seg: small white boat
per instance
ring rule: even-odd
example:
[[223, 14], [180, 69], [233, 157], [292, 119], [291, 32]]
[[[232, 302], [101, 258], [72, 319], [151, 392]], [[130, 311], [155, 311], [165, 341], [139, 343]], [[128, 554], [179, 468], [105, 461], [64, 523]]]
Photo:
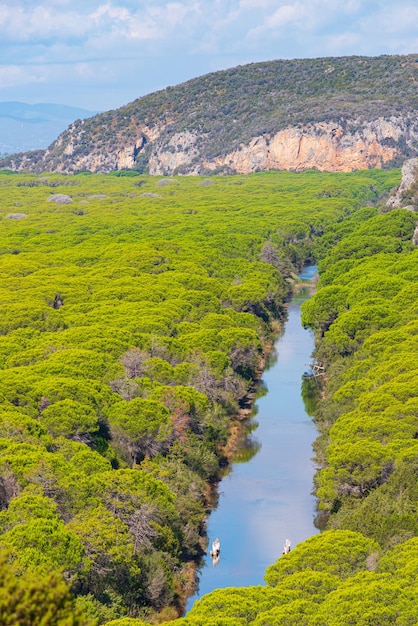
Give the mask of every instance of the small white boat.
[[291, 541], [288, 539], [286, 539], [283, 550], [283, 554], [288, 554], [290, 552], [291, 548]]
[[217, 537], [213, 542], [212, 545], [212, 549], [211, 547], [210, 554], [211, 558], [215, 558], [219, 557], [220, 553], [220, 541]]

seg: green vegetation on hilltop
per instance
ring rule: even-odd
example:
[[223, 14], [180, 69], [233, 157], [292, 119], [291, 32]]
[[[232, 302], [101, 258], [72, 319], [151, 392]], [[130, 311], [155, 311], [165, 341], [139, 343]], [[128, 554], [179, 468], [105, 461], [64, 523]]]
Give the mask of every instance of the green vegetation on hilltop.
[[203, 522], [208, 509], [204, 486], [218, 477], [231, 418], [238, 413], [256, 377], [274, 335], [273, 328], [282, 317], [291, 277], [312, 255], [316, 240], [323, 232], [352, 216], [365, 214], [359, 208], [376, 200], [399, 180], [399, 173], [368, 172], [345, 175], [270, 173], [243, 177], [214, 177], [210, 186], [200, 177], [158, 181], [147, 177], [0, 175], [1, 210], [0, 263], [2, 312], [0, 323], [0, 545], [17, 574], [40, 580], [56, 570], [63, 574], [89, 624], [101, 624], [126, 615], [147, 618], [168, 606], [179, 606], [189, 584], [187, 563], [201, 555], [203, 544]]

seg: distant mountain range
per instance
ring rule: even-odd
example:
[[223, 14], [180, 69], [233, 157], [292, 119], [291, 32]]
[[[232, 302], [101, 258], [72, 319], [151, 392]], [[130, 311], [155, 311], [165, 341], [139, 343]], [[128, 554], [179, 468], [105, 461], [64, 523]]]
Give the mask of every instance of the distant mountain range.
[[0, 162], [0, 166], [17, 170], [71, 172], [83, 171], [104, 172], [121, 169], [131, 169], [156, 175], [228, 173], [247, 173], [271, 169], [300, 171], [313, 168], [323, 171], [347, 171], [377, 167], [394, 167], [402, 164], [404, 160], [418, 155], [418, 55], [398, 56], [385, 55], [378, 57], [341, 57], [283, 60], [251, 64], [209, 74], [143, 97], [118, 109], [99, 114], [89, 119], [75, 121], [47, 150], [13, 156]]
[[56, 139], [58, 135], [77, 119], [83, 119], [93, 116], [96, 112], [70, 106], [44, 103], [32, 105], [20, 102], [10, 101], [8, 102], [0, 102], [0, 154], [6, 154], [46, 148]]

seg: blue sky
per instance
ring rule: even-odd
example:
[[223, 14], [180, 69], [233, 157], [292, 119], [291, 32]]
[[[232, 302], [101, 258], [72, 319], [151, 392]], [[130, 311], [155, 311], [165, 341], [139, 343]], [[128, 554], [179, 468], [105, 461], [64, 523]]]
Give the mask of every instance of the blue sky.
[[418, 4], [416, 0], [253, 0], [16, 0], [0, 0], [0, 101], [17, 100], [30, 103], [47, 102], [67, 104], [93, 110], [106, 110], [118, 107], [146, 94], [210, 72], [252, 62], [276, 59], [355, 55], [406, 54], [418, 52]]

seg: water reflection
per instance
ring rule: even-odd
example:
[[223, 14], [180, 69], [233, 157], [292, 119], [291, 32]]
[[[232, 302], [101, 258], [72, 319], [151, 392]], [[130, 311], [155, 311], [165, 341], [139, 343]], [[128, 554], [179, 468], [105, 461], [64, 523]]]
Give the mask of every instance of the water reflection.
[[305, 408], [306, 413], [313, 417], [317, 409], [320, 396], [319, 395], [319, 384], [315, 376], [310, 376], [308, 377], [304, 377], [302, 381], [302, 386], [301, 393]]
[[[268, 394], [268, 389], [266, 385], [263, 380], [262, 380], [257, 383], [257, 385], [255, 391], [255, 398], [258, 399], [263, 397]], [[252, 416], [256, 415], [258, 411], [258, 409], [257, 405], [254, 405], [251, 415]], [[270, 367], [275, 363], [272, 363], [268, 366]]]
[[[259, 451], [261, 448], [261, 443], [258, 439], [247, 434], [239, 444], [238, 449], [234, 453], [232, 459], [232, 463], [246, 463], [252, 459]], [[258, 423], [253, 423], [253, 428], [258, 428]]]
[[[272, 351], [267, 355], [265, 362], [265, 367], [264, 371], [267, 371], [276, 364], [278, 357], [278, 353], [275, 347], [274, 347]], [[264, 385], [263, 381], [260, 381], [261, 385]]]

